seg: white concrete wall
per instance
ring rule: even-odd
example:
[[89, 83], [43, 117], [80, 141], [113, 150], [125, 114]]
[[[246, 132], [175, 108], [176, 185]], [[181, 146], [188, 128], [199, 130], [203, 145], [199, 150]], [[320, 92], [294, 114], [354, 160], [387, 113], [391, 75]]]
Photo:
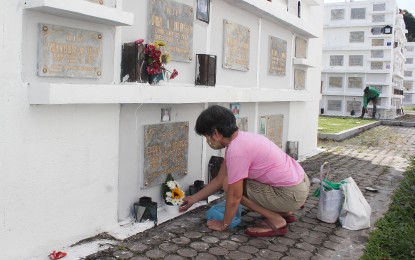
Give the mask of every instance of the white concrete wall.
[[[91, 25], [68, 21], [58, 17], [38, 14], [22, 10], [24, 1], [8, 1], [3, 3], [0, 11], [1, 31], [0, 55], [1, 59], [0, 83], [0, 229], [1, 259], [23, 259], [40, 255], [45, 256], [56, 248], [76, 242], [84, 238], [98, 233], [117, 223], [117, 204], [118, 184], [117, 175], [118, 165], [119, 105], [100, 105], [40, 106], [28, 105], [28, 91], [31, 83], [37, 80], [52, 80], [36, 77], [37, 34], [37, 22], [44, 21], [69, 26], [78, 26], [91, 29]], [[102, 81], [112, 81], [113, 42], [105, 41], [105, 75]], [[96, 29], [102, 29], [111, 36], [111, 30], [98, 25]]]

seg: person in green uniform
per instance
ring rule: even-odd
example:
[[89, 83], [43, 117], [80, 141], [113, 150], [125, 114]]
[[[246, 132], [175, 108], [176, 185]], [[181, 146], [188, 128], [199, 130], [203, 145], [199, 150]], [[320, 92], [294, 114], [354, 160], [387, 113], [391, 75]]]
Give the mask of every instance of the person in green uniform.
[[370, 101], [372, 101], [373, 107], [372, 119], [373, 118], [375, 118], [376, 112], [377, 107], [376, 106], [379, 100], [380, 90], [379, 92], [376, 88], [369, 86], [364, 89], [363, 104], [362, 113], [360, 117], [361, 118], [363, 118], [365, 114], [366, 112], [367, 114], [367, 106]]

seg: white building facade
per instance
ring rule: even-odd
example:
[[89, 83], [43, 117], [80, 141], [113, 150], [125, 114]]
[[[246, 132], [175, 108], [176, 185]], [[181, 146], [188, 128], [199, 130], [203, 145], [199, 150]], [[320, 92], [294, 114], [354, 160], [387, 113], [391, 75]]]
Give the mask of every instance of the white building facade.
[[405, 44], [404, 57], [405, 55], [404, 74], [404, 79], [403, 83], [404, 89], [404, 99], [403, 101], [405, 106], [413, 107], [415, 104], [415, 83], [414, 85], [415, 79], [415, 42], [408, 42]]
[[[328, 115], [355, 116], [360, 116], [363, 104], [363, 91], [366, 86], [373, 86], [381, 91], [380, 100], [377, 106], [377, 118], [394, 118], [401, 112], [403, 96], [403, 67], [405, 60], [403, 53], [404, 44], [406, 43], [404, 21], [394, 0], [377, 1], [371, 0], [369, 1], [362, 1], [326, 4], [325, 5], [322, 69], [322, 91], [323, 97], [320, 104], [321, 112]], [[369, 104], [369, 116], [371, 116], [371, 104]]]
[[[231, 102], [239, 104], [243, 130], [263, 133], [285, 150], [288, 141], [298, 142], [300, 157], [315, 153], [317, 148], [317, 133], [321, 70], [322, 0], [283, 1], [247, 0], [236, 1], [226, 0], [207, 1], [209, 9], [198, 10], [197, 2], [192, 0], [117, 0], [110, 1], [80, 0], [19, 0], [3, 2], [0, 12], [0, 40], [0, 62], [0, 229], [1, 259], [44, 259], [51, 251], [114, 228], [133, 219], [133, 204], [144, 196], [150, 196], [162, 212], [164, 204], [161, 194], [161, 183], [149, 183], [145, 173], [148, 165], [146, 139], [148, 126], [166, 127], [178, 123], [184, 123], [188, 130], [185, 134], [186, 151], [184, 176], [176, 179], [185, 190], [196, 180], [208, 181], [208, 160], [213, 155], [224, 155], [211, 150], [193, 130], [197, 116], [212, 103], [230, 107]], [[155, 14], [161, 10], [162, 19], [172, 21], [170, 30], [157, 31], [191, 45], [182, 51], [188, 54], [186, 60], [173, 59], [166, 67], [178, 69], [180, 75], [176, 79], [154, 86], [145, 83], [121, 82], [122, 45], [141, 38], [148, 42], [149, 33], [159, 21]], [[216, 86], [195, 85], [196, 69], [196, 54], [216, 55]], [[168, 108], [170, 112], [170, 122], [161, 122], [161, 110]], [[244, 31], [242, 50], [234, 48], [241, 31]], [[190, 10], [190, 16], [182, 16], [184, 22], [178, 22], [181, 10]], [[196, 17], [198, 11], [202, 12], [201, 18]]]

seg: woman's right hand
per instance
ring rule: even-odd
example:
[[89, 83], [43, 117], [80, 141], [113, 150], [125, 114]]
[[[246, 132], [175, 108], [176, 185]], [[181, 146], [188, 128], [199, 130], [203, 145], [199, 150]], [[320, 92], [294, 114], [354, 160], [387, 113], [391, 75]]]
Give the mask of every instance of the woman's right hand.
[[180, 206], [179, 208], [179, 212], [183, 212], [188, 210], [193, 204], [197, 202], [193, 196], [187, 196], [183, 198], [183, 202]]

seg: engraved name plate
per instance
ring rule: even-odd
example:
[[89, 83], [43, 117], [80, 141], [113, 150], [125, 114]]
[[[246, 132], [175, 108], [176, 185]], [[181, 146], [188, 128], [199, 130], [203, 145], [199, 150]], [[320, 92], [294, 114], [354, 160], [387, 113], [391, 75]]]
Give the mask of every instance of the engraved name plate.
[[168, 0], [162, 1], [156, 0], [152, 0], [149, 2], [148, 23], [148, 36], [149, 42], [162, 41], [167, 45], [167, 49], [170, 54], [172, 60], [182, 62], [189, 62], [192, 60], [193, 52], [193, 9], [191, 6]]
[[237, 118], [236, 121], [236, 125], [237, 125], [239, 130], [244, 131], [248, 131], [248, 119], [247, 117], [243, 117], [241, 118]]
[[249, 71], [249, 64], [250, 42], [250, 29], [241, 25], [231, 22], [227, 20], [224, 20], [224, 47], [223, 64], [223, 68], [245, 71]]
[[328, 100], [327, 103], [327, 109], [331, 111], [341, 111], [342, 101], [340, 100]]
[[103, 39], [103, 34], [99, 32], [76, 29], [62, 26], [47, 24], [39, 24], [39, 35], [38, 64], [38, 76], [47, 77], [94, 78], [100, 78], [102, 73]]
[[305, 88], [306, 77], [306, 73], [305, 70], [295, 69], [294, 72], [294, 89], [299, 90], [304, 90]]
[[348, 80], [348, 88], [362, 88], [363, 84], [363, 78], [361, 77], [349, 77]]
[[281, 148], [282, 148], [282, 144], [283, 124], [283, 115], [270, 115], [265, 117], [266, 119], [266, 132], [265, 134], [267, 137], [269, 139]]
[[287, 42], [284, 40], [271, 36], [269, 36], [269, 75], [285, 76], [286, 74], [287, 46]]
[[300, 58], [307, 58], [307, 40], [304, 39], [299, 37], [296, 37], [295, 42], [295, 57]]
[[342, 88], [343, 86], [343, 77], [329, 77], [329, 87], [332, 88]]
[[164, 123], [144, 126], [144, 187], [151, 187], [163, 183], [168, 173], [171, 173], [175, 179], [179, 179], [186, 175], [188, 171], [188, 152], [189, 122], [175, 122], [173, 123]]
[[356, 111], [360, 111], [362, 106], [361, 103], [361, 101], [347, 101], [347, 112], [349, 112], [353, 110]]

